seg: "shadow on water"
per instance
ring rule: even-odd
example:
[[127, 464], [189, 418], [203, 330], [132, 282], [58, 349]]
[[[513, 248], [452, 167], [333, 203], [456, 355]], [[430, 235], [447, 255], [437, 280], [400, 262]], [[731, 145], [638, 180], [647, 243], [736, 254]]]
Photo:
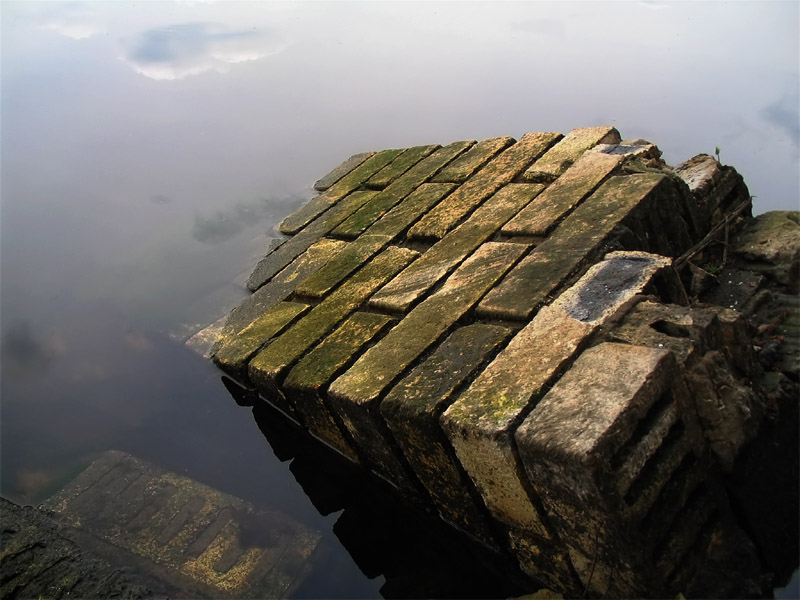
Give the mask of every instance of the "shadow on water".
[[[520, 595], [526, 590], [526, 582], [514, 566], [504, 563], [495, 555], [428, 514], [402, 503], [382, 481], [377, 480], [314, 440], [265, 402], [257, 401], [253, 407], [254, 419], [280, 461], [291, 461], [289, 469], [316, 509], [324, 516], [339, 513], [332, 531], [366, 578], [372, 580], [381, 576], [386, 580], [379, 592], [386, 598], [434, 597], [443, 598], [505, 598]], [[312, 573], [294, 595], [298, 598], [329, 597], [331, 589], [340, 588], [337, 552], [324, 543], [315, 556]], [[240, 406], [256, 399], [227, 378], [222, 379]]]

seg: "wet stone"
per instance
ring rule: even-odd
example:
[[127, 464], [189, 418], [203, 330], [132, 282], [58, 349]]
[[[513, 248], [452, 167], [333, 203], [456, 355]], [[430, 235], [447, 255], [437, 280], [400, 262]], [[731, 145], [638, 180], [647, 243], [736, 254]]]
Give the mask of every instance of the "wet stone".
[[456, 329], [436, 350], [433, 354], [396, 385], [380, 404], [380, 411], [405, 457], [419, 480], [425, 487], [443, 518], [487, 543], [495, 544], [482, 512], [469, 492], [469, 485], [459, 464], [454, 460], [450, 446], [439, 426], [438, 417], [451, 401], [453, 393], [511, 333], [507, 328], [491, 325], [475, 324]]
[[560, 134], [552, 133], [529, 133], [493, 159], [470, 178], [455, 192], [431, 211], [409, 231], [407, 238], [427, 240], [441, 238], [470, 212], [501, 187], [510, 182], [524, 169], [560, 138]]
[[325, 191], [356, 167], [375, 154], [375, 152], [366, 152], [353, 155], [336, 167], [330, 172], [315, 182], [314, 189], [318, 191]]

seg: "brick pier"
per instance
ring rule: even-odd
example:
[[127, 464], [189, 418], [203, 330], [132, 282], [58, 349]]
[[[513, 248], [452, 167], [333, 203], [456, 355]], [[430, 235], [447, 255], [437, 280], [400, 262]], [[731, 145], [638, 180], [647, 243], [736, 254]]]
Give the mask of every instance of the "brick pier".
[[[690, 306], [691, 287], [685, 260], [717, 225], [735, 226], [737, 216], [749, 215], [749, 195], [740, 175], [704, 154], [672, 169], [663, 163], [657, 146], [643, 140], [623, 140], [613, 127], [587, 127], [566, 133], [529, 133], [516, 140], [506, 137], [356, 154], [317, 183], [318, 194], [279, 227], [287, 237], [260, 261], [247, 283], [253, 294], [232, 312], [212, 353], [216, 364], [345, 457], [364, 465], [484, 544], [511, 555], [534, 580], [560, 592], [623, 596], [675, 594], [689, 588], [715, 539], [730, 539], [750, 552], [747, 539], [733, 522], [719, 473], [730, 466], [741, 446], [755, 434], [763, 409], [756, 396], [742, 391], [729, 415], [714, 414], [703, 387], [727, 373], [745, 374], [750, 356], [729, 349], [746, 334], [740, 314], [727, 308]], [[740, 435], [730, 440], [731, 419]]]

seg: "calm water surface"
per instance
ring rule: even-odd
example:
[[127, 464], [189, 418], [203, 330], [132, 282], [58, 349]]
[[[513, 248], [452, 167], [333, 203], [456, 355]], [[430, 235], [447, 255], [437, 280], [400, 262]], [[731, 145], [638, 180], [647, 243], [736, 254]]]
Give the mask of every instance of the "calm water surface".
[[376, 597], [386, 585], [385, 574], [364, 569], [333, 529], [339, 513], [321, 515], [286, 462], [279, 459], [248, 412], [233, 403], [214, 368], [181, 344], [193, 331], [218, 317], [245, 295], [241, 283], [274, 236], [279, 220], [311, 196], [311, 183], [352, 153], [385, 148], [612, 124], [627, 138], [643, 137], [658, 144], [670, 165], [719, 147], [722, 161], [733, 165], [745, 176], [758, 211], [798, 208], [800, 173], [798, 155], [798, 2], [718, 3], [220, 3], [206, 2], [2, 3], [2, 200], [0, 218], [0, 338], [2, 345], [2, 420], [0, 493], [23, 504], [41, 501], [99, 452], [119, 448], [254, 502], [274, 506], [322, 531], [335, 568], [315, 574], [307, 595]]

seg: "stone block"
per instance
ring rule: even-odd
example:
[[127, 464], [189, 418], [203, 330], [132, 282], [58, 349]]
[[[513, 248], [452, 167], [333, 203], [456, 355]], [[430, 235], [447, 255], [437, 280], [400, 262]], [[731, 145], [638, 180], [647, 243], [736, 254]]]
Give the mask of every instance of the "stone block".
[[240, 381], [247, 382], [247, 362], [271, 339], [277, 335], [298, 317], [309, 309], [308, 305], [295, 302], [280, 302], [235, 335], [225, 338], [213, 356], [214, 362], [223, 370]]
[[380, 404], [380, 411], [402, 452], [418, 479], [426, 489], [441, 516], [461, 529], [489, 544], [496, 544], [485, 519], [481, 500], [477, 501], [470, 492], [471, 484], [455, 458], [439, 424], [439, 417], [449, 404], [455, 390], [465, 382], [485, 360], [512, 333], [508, 328], [483, 324], [473, 324], [456, 329], [430, 356], [394, 387]]
[[381, 310], [398, 313], [407, 311], [409, 307], [452, 271], [472, 252], [496, 233], [505, 222], [530, 202], [544, 187], [537, 184], [511, 184], [505, 186], [499, 190], [482, 205], [463, 223], [447, 234], [433, 246], [417, 261], [386, 285], [370, 299], [370, 305]]
[[616, 227], [631, 217], [636, 209], [644, 210], [673, 192], [673, 184], [667, 176], [652, 173], [612, 177], [567, 217], [546, 240], [516, 266], [481, 302], [477, 313], [481, 316], [520, 320], [527, 319], [561, 286], [588, 261], [598, 258], [597, 254], [608, 241]]
[[399, 155], [403, 152], [403, 149], [389, 149], [376, 153], [344, 176], [323, 193], [313, 198], [294, 213], [285, 218], [279, 226], [279, 230], [286, 235], [294, 235], [343, 198], [363, 185], [365, 181], [394, 160]]
[[417, 188], [404, 200], [394, 207], [334, 257], [323, 267], [299, 286], [298, 291], [299, 295], [319, 298], [327, 293], [344, 278], [400, 235], [404, 230], [454, 188], [454, 184], [423, 184]]
[[340, 226], [335, 229], [334, 233], [343, 237], [355, 237], [365, 230], [394, 206], [400, 202], [418, 186], [425, 182], [449, 162], [464, 152], [474, 144], [473, 140], [452, 143], [438, 150], [418, 163], [372, 199], [360, 208]]
[[314, 273], [346, 247], [347, 243], [342, 241], [323, 238], [311, 246], [284, 269], [274, 276], [271, 281], [249, 296], [230, 312], [225, 323], [220, 336], [224, 338], [236, 334], [258, 317], [280, 302], [287, 299], [297, 286]]
[[514, 139], [510, 137], [497, 137], [480, 141], [469, 150], [448, 165], [430, 181], [443, 183], [448, 182], [460, 184], [465, 182], [468, 178], [498, 153], [514, 143]]
[[565, 370], [586, 343], [588, 336], [622, 309], [662, 270], [669, 267], [670, 261], [652, 254], [618, 252], [594, 266], [571, 288], [562, 294], [552, 305], [542, 308], [533, 320], [515, 335], [508, 345], [442, 415], [441, 423], [460, 461], [477, 487], [495, 518], [513, 528], [536, 532], [546, 538], [549, 534], [529, 496], [529, 484], [521, 478], [513, 441], [514, 428], [531, 409], [558, 375]]
[[330, 386], [329, 395], [339, 414], [364, 455], [368, 457], [378, 471], [391, 478], [396, 469], [397, 460], [386, 437], [385, 427], [378, 411], [378, 399], [407, 367], [442, 337], [519, 258], [524, 249], [517, 244], [499, 243], [486, 243], [469, 258], [445, 282], [441, 289], [418, 305], [383, 338], [360, 357], [356, 363]]
[[[676, 541], [683, 536], [657, 523], [658, 519], [672, 520], [708, 473], [704, 442], [689, 405], [688, 392], [673, 355], [666, 350], [619, 344], [604, 343], [584, 351], [572, 367], [541, 400], [518, 429], [515, 436], [521, 460], [558, 533], [567, 546], [573, 564], [584, 585], [593, 593], [608, 593], [615, 597], [647, 594], [649, 589], [665, 589], [664, 577], [680, 563], [680, 556], [667, 569], [653, 570], [651, 564], [667, 539]], [[704, 510], [712, 506], [712, 498], [704, 497]], [[664, 506], [666, 497], [678, 506]]]
[[620, 140], [619, 133], [613, 127], [602, 126], [573, 129], [542, 156], [521, 175], [521, 179], [528, 182], [549, 184], [563, 173], [587, 150], [598, 144], [617, 144]]
[[299, 256], [328, 233], [379, 192], [372, 191], [355, 191], [336, 204], [321, 217], [315, 220], [294, 236], [269, 252], [256, 266], [246, 283], [249, 290], [256, 291], [262, 286], [290, 264]]
[[326, 190], [356, 167], [375, 154], [375, 152], [366, 152], [353, 155], [344, 161], [327, 174], [315, 182], [314, 189], [321, 192]]
[[382, 190], [396, 179], [407, 171], [415, 164], [438, 149], [440, 145], [426, 145], [409, 148], [405, 150], [389, 164], [367, 180], [364, 186], [369, 189]]
[[474, 209], [504, 185], [510, 182], [533, 161], [545, 152], [562, 135], [554, 133], [529, 133], [493, 159], [459, 187], [459, 189], [438, 205], [409, 230], [408, 238], [425, 240], [440, 239]]
[[411, 250], [395, 247], [389, 247], [365, 265], [322, 302], [313, 308], [292, 327], [255, 356], [250, 363], [248, 372], [250, 379], [261, 393], [285, 412], [294, 416], [292, 405], [285, 399], [278, 387], [279, 381], [287, 371], [300, 357], [361, 305], [374, 291], [408, 264], [418, 254]]
[[325, 399], [325, 390], [334, 377], [351, 361], [362, 348], [383, 331], [394, 321], [391, 317], [373, 313], [356, 312], [340, 326], [324, 339], [290, 371], [282, 387], [284, 392], [307, 428], [311, 433], [355, 462], [359, 462], [357, 454], [345, 438]]
[[507, 235], [515, 235], [546, 236], [562, 217], [574, 208], [614, 171], [625, 160], [623, 155], [591, 151], [586, 152], [540, 195], [530, 204], [504, 226], [502, 232]]

